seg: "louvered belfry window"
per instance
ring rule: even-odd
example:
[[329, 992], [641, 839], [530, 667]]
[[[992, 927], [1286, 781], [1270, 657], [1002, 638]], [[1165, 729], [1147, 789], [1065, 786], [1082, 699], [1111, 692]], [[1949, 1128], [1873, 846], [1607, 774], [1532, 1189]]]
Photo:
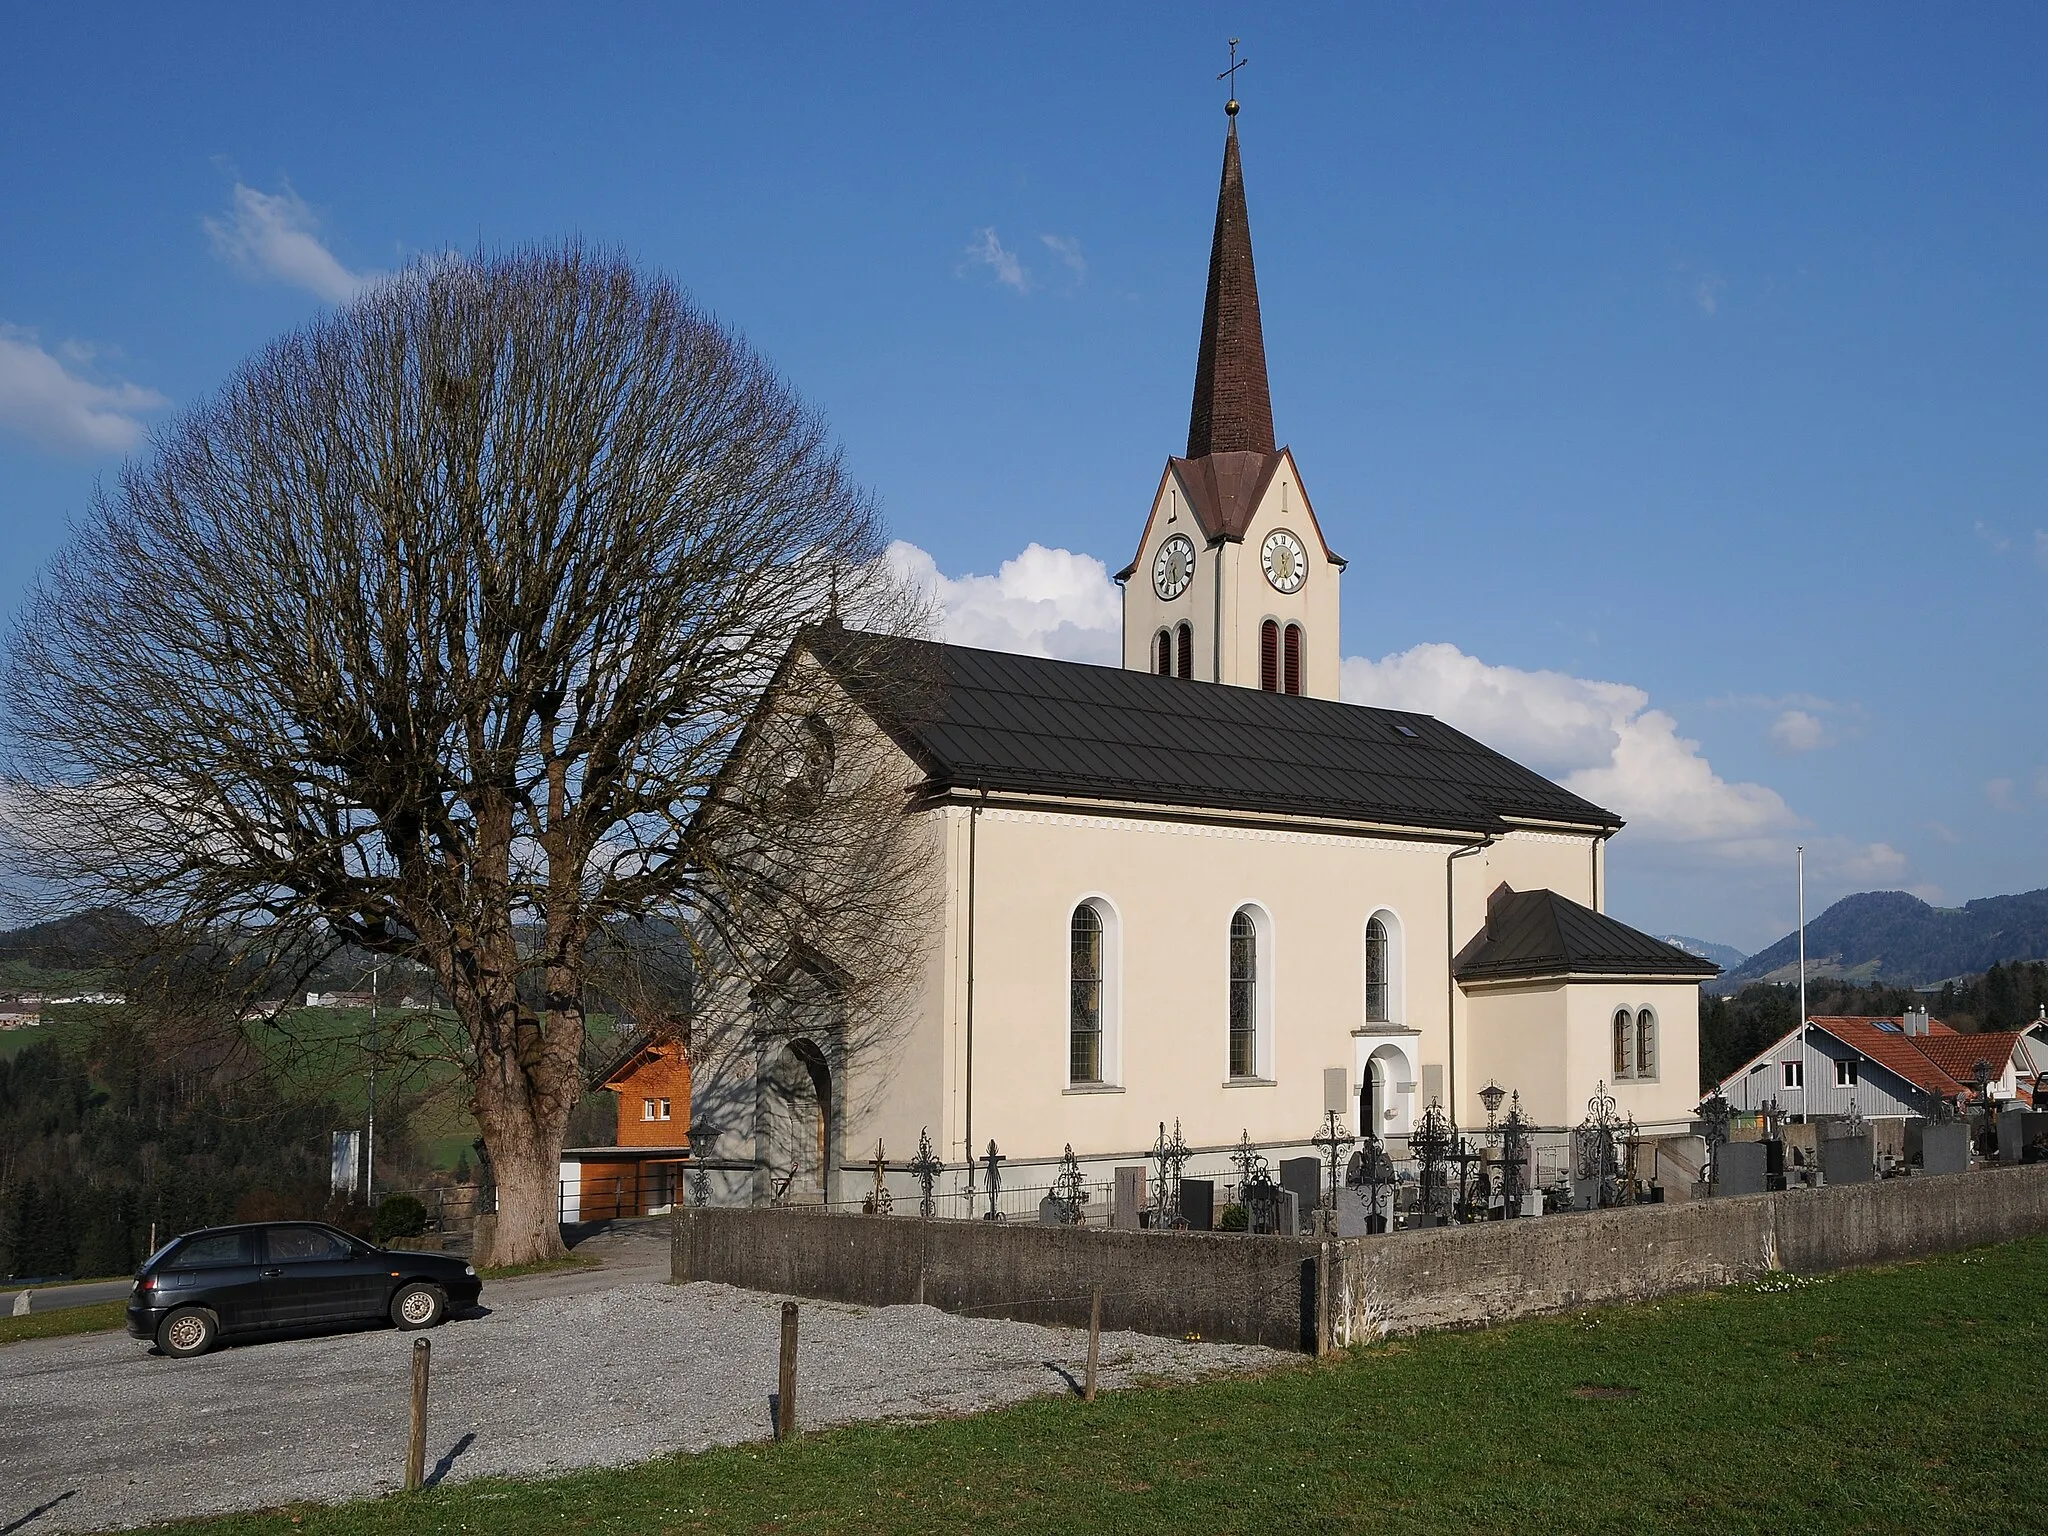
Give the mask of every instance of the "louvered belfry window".
[[1176, 630], [1177, 650], [1177, 676], [1182, 679], [1193, 679], [1193, 638], [1191, 625], [1183, 621]]
[[1613, 1023], [1614, 1047], [1613, 1078], [1618, 1081], [1630, 1078], [1633, 1074], [1631, 1045], [1632, 1017], [1628, 1009], [1621, 1009], [1615, 1014]]
[[1284, 634], [1284, 693], [1298, 697], [1302, 692], [1302, 628], [1297, 624], [1290, 623], [1286, 626]]
[[1156, 634], [1153, 649], [1153, 671], [1159, 675], [1170, 675], [1171, 667], [1171, 639], [1169, 631], [1163, 628]]
[[1636, 1076], [1643, 1079], [1654, 1078], [1656, 1071], [1656, 1028], [1654, 1014], [1647, 1008], [1640, 1011], [1636, 1021], [1636, 1051], [1634, 1064]]
[[1257, 1001], [1257, 929], [1250, 914], [1240, 909], [1233, 917], [1230, 930], [1229, 1033], [1229, 1075], [1234, 1078], [1256, 1077]]
[[1261, 629], [1260, 652], [1260, 687], [1262, 691], [1278, 692], [1280, 687], [1279, 659], [1280, 637], [1278, 624], [1270, 619], [1263, 622]]
[[1074, 909], [1070, 931], [1070, 1081], [1077, 1083], [1094, 1083], [1102, 1080], [1103, 990], [1104, 962], [1103, 923], [1100, 915], [1092, 906], [1084, 904]]

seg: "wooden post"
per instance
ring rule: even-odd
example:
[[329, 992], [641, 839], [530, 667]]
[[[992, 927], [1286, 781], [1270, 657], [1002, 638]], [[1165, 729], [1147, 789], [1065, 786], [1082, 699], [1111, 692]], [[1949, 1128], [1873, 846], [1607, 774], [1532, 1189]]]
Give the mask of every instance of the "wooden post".
[[778, 1392], [778, 1408], [775, 1435], [778, 1440], [793, 1438], [797, 1434], [796, 1371], [798, 1333], [798, 1304], [790, 1300], [782, 1306]]
[[1093, 1403], [1096, 1399], [1101, 1320], [1101, 1287], [1097, 1286], [1092, 1287], [1088, 1350], [1083, 1393], [1084, 1402]]
[[419, 1338], [414, 1341], [412, 1357], [410, 1434], [405, 1487], [409, 1491], [417, 1491], [423, 1485], [426, 1430], [426, 1414], [428, 1394], [431, 1345], [427, 1338]]

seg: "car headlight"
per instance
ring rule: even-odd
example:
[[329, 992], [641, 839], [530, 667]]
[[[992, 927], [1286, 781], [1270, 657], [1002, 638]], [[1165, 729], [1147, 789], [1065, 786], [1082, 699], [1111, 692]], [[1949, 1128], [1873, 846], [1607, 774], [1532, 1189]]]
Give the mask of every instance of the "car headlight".
[[464, 1273], [466, 1277], [475, 1277], [476, 1271], [473, 1265], [466, 1264], [464, 1268]]

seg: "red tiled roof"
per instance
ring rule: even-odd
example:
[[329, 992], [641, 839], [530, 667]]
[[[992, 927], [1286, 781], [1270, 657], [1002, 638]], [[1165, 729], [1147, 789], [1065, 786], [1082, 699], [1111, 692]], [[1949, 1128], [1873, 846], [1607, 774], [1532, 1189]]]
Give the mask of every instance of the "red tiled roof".
[[1988, 1064], [1990, 1076], [1994, 1081], [2002, 1076], [2020, 1037], [2020, 1031], [2008, 1032], [1987, 1032], [1971, 1035], [1954, 1033], [1917, 1039], [1914, 1044], [1953, 1077], [1963, 1081], [1973, 1081], [1976, 1061], [1982, 1060]]
[[1905, 1080], [1926, 1091], [1950, 1097], [1966, 1091], [1965, 1085], [1920, 1048], [1943, 1039], [1967, 1039], [1939, 1022], [1931, 1024], [1929, 1036], [1909, 1037], [1903, 1033], [1903, 1020], [1896, 1018], [1821, 1016], [1808, 1020], [1812, 1026], [1823, 1030]]

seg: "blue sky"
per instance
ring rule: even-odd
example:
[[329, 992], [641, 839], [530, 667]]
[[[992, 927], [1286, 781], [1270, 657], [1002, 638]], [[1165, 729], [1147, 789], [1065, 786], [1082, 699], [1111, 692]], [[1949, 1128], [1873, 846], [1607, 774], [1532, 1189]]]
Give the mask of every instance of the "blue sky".
[[1631, 816], [1611, 855], [1613, 911], [1644, 926], [1758, 947], [1792, 922], [1791, 846], [1808, 843], [1812, 911], [1846, 890], [1904, 887], [1946, 902], [2048, 883], [2048, 723], [2042, 678], [2048, 569], [2048, 13], [2030, 5], [1737, 7], [927, 8], [757, 7], [49, 8], [11, 18], [0, 87], [0, 599], [11, 605], [100, 476], [265, 340], [419, 253], [581, 235], [673, 273], [773, 359], [829, 416], [962, 638], [1099, 657], [1114, 630], [1109, 571], [1127, 560], [1164, 455], [1182, 450], [1222, 132], [1224, 39], [1244, 37], [1241, 129], [1277, 419], [1342, 554], [1348, 693], [1437, 711]]

